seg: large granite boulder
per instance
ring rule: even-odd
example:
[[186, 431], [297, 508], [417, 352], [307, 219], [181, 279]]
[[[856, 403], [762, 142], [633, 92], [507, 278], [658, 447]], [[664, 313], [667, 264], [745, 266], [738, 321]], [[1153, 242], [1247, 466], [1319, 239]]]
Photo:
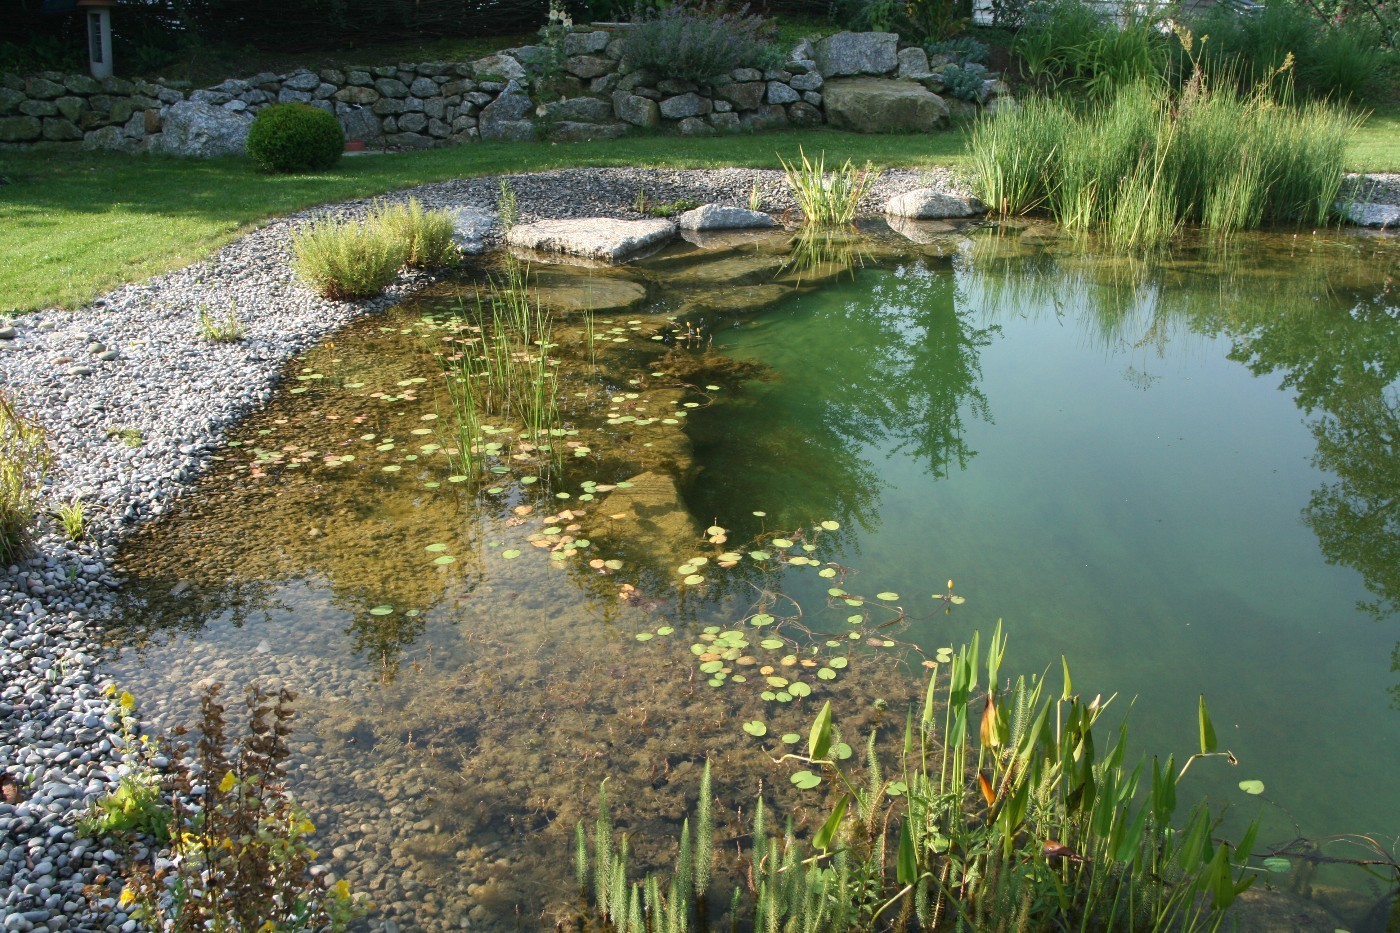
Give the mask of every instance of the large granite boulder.
[[909, 191], [891, 198], [884, 206], [884, 211], [887, 215], [918, 220], [928, 220], [973, 217], [984, 212], [979, 201], [930, 188], [922, 188]]
[[536, 138], [535, 124], [531, 118], [536, 105], [520, 86], [513, 81], [496, 99], [482, 109], [479, 115], [479, 129], [482, 140], [528, 141]]
[[526, 71], [519, 61], [506, 54], [498, 53], [473, 61], [470, 65], [473, 77], [479, 80], [518, 80], [526, 77]]
[[1348, 222], [1357, 226], [1396, 229], [1400, 229], [1400, 206], [1387, 204], [1353, 203], [1339, 202], [1336, 207], [1339, 214]]
[[707, 204], [683, 213], [676, 218], [678, 227], [682, 230], [699, 231], [734, 229], [767, 228], [776, 226], [776, 222], [769, 214], [744, 208], [714, 204]]
[[660, 246], [674, 237], [677, 225], [668, 220], [619, 220], [606, 218], [550, 220], [513, 226], [506, 237], [510, 246], [542, 253], [564, 253], [584, 258], [609, 262], [619, 262], [651, 248]]
[[892, 33], [866, 32], [862, 33], [842, 32], [824, 38], [816, 43], [814, 54], [820, 74], [824, 77], [862, 75], [882, 75], [894, 72], [898, 64], [896, 49], [899, 35]]
[[660, 116], [658, 104], [650, 99], [623, 91], [615, 91], [612, 95], [613, 108], [617, 118], [631, 125], [646, 128], [656, 128], [660, 123]]
[[177, 156], [203, 158], [242, 154], [245, 150], [248, 132], [254, 118], [245, 113], [237, 113], [202, 102], [182, 101], [163, 109], [161, 116], [161, 132], [158, 138], [153, 139], [151, 148], [155, 151]]
[[843, 78], [827, 81], [824, 86], [824, 102], [828, 123], [835, 128], [867, 133], [888, 133], [929, 132], [947, 123], [949, 110], [943, 99], [915, 81], [874, 78]]

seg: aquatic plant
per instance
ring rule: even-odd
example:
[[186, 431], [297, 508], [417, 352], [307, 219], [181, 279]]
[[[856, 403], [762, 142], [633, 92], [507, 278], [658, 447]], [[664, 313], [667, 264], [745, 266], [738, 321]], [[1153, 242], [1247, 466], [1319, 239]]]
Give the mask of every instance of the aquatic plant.
[[457, 250], [453, 241], [454, 219], [450, 212], [442, 210], [426, 210], [417, 198], [411, 196], [406, 203], [377, 205], [371, 212], [366, 222], [402, 242], [405, 250], [404, 264], [410, 268], [426, 269], [446, 266], [457, 258]]
[[323, 218], [295, 231], [291, 235], [294, 254], [293, 268], [300, 278], [317, 294], [333, 300], [354, 300], [376, 296], [394, 279], [407, 258], [409, 244], [384, 225]]
[[860, 203], [874, 185], [877, 175], [871, 164], [867, 163], [863, 169], [857, 169], [849, 159], [840, 167], [828, 173], [826, 169], [824, 151], [814, 163], [799, 149], [800, 165], [795, 162], [791, 164], [780, 158], [786, 181], [803, 214], [806, 224], [837, 226], [851, 224], [858, 214]]
[[[225, 708], [219, 701], [220, 683], [203, 691], [194, 767], [184, 763], [186, 748], [175, 746], [167, 757], [177, 763], [170, 785], [174, 793], [168, 819], [175, 859], [137, 860], [121, 895], [120, 903], [151, 930], [249, 930], [306, 931], [326, 928], [340, 930], [366, 910], [343, 881], [326, 890], [308, 871], [316, 855], [308, 840], [316, 828], [287, 795], [283, 782], [294, 695], [285, 689], [273, 694], [253, 685], [245, 695], [249, 731], [236, 740], [230, 736]], [[186, 802], [200, 787], [198, 808]]]
[[237, 313], [236, 304], [231, 303], [228, 312], [222, 317], [215, 316], [206, 304], [201, 304], [198, 309], [197, 327], [200, 337], [208, 342], [221, 343], [239, 342], [245, 334], [245, 328]]
[[443, 370], [454, 444], [450, 448], [464, 469], [476, 465], [483, 428], [487, 418], [506, 419], [520, 428], [520, 437], [535, 451], [553, 447], [549, 440], [559, 421], [557, 362], [550, 357], [552, 322], [546, 310], [530, 293], [528, 267], [508, 257], [503, 274], [492, 281], [485, 296], [478, 292], [475, 307], [459, 306], [459, 328], [447, 338], [451, 352], [438, 351]]
[[[1194, 762], [1209, 757], [1235, 758], [1220, 748], [1203, 697], [1198, 710], [1199, 748], [1178, 771], [1173, 758], [1126, 766], [1127, 723], [1104, 754], [1094, 731], [1111, 700], [1084, 701], [1073, 689], [1067, 661], [1058, 695], [1050, 695], [1044, 677], [1018, 677], [1004, 689], [1000, 669], [1007, 642], [998, 627], [985, 656], [987, 689], [977, 694], [982, 667], [980, 637], [942, 661], [925, 661], [930, 673], [922, 707], [909, 710], [895, 767], [886, 769], [875, 731], [866, 743], [864, 780], [842, 761], [852, 757], [838, 734], [830, 700], [819, 711], [805, 737], [784, 735], [773, 763], [805, 766], [789, 775], [792, 785], [809, 790], [829, 785], [839, 797], [811, 838], [799, 841], [790, 821], [781, 836], [770, 836], [763, 799], [755, 805], [750, 848], [730, 903], [730, 927], [742, 924], [745, 901], [755, 930], [935, 929], [948, 922], [965, 929], [1083, 929], [1216, 930], [1238, 895], [1258, 877], [1246, 864], [1259, 827], [1252, 823], [1237, 846], [1215, 840], [1216, 821], [1203, 801], [1177, 820], [1178, 787]], [[604, 797], [594, 832], [594, 904], [621, 931], [684, 930], [705, 904], [694, 870], [702, 851], [689, 843], [689, 820], [683, 825], [680, 850], [668, 887], [654, 874], [636, 882], [627, 877], [627, 837], [615, 846]], [[580, 824], [575, 841], [581, 887], [586, 859], [585, 832]], [[758, 722], [744, 729], [760, 741], [767, 734]], [[706, 838], [711, 823], [697, 817], [697, 837]], [[707, 765], [700, 806], [709, 804]], [[781, 752], [790, 743], [803, 750]]]
[[502, 177], [500, 184], [500, 194], [498, 200], [498, 211], [502, 228], [507, 231], [519, 222], [518, 196], [508, 181]]
[[1340, 189], [1345, 148], [1358, 119], [1326, 104], [1312, 102], [1296, 107], [1278, 104], [1265, 84], [1244, 95], [1231, 84], [1212, 86], [1200, 70], [1180, 93], [1142, 83], [1121, 89], [1112, 98], [1081, 113], [1063, 102], [1031, 98], [1017, 112], [1003, 111], [973, 129], [971, 158], [982, 198], [996, 212], [1009, 216], [1043, 208], [1075, 235], [1098, 233], [1110, 247], [1125, 248], [1158, 245], [1171, 238], [1182, 223], [1199, 223], [1221, 236], [1271, 223], [1326, 224]]
[[30, 526], [36, 514], [37, 498], [44, 477], [53, 461], [47, 442], [47, 433], [39, 423], [18, 411], [6, 394], [0, 391], [0, 562], [8, 562], [25, 551], [30, 543]]
[[55, 508], [53, 514], [62, 527], [66, 536], [73, 541], [79, 541], [86, 535], [87, 517], [85, 505], [80, 497], [75, 497], [67, 503], [62, 503]]

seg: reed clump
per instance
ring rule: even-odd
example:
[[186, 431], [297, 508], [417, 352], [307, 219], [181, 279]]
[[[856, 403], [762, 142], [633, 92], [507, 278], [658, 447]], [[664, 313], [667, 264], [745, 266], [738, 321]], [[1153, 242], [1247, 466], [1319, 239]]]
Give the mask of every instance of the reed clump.
[[52, 457], [47, 442], [47, 433], [39, 423], [19, 412], [6, 395], [0, 391], [0, 562], [7, 562], [25, 552], [30, 544], [31, 524], [37, 512], [37, 502], [45, 474], [52, 464]]
[[[1141, 82], [1119, 89], [1109, 100], [1080, 109], [1062, 100], [1031, 98], [1017, 111], [1003, 111], [975, 128], [971, 143], [971, 158], [982, 198], [996, 214], [1015, 215], [1044, 210], [1075, 235], [1096, 234], [1111, 248], [1130, 249], [1162, 245], [1185, 224], [1198, 224], [1222, 236], [1268, 224], [1322, 225], [1328, 221], [1342, 183], [1345, 146], [1360, 121], [1337, 107], [1314, 101], [1294, 106], [1271, 91], [1268, 82], [1242, 93], [1235, 81], [1210, 82], [1200, 69], [1181, 90]], [[1273, 80], [1288, 80], [1283, 70]]]
[[453, 216], [445, 211], [426, 210], [415, 198], [405, 204], [376, 206], [363, 222], [325, 217], [293, 233], [294, 270], [313, 291], [333, 300], [354, 300], [377, 296], [394, 280], [401, 268], [432, 268], [446, 265], [457, 255], [452, 241]]
[[852, 224], [858, 214], [860, 203], [870, 191], [877, 178], [877, 173], [868, 162], [864, 168], [857, 168], [849, 159], [837, 169], [827, 172], [824, 152], [813, 162], [799, 149], [800, 163], [790, 164], [780, 158], [787, 183], [804, 217], [805, 223], [820, 226], [839, 226]]
[[438, 268], [449, 264], [457, 255], [453, 241], [454, 221], [452, 214], [446, 211], [426, 209], [417, 198], [410, 198], [406, 203], [376, 205], [366, 222], [381, 227], [403, 242], [405, 251], [404, 266], [421, 269]]

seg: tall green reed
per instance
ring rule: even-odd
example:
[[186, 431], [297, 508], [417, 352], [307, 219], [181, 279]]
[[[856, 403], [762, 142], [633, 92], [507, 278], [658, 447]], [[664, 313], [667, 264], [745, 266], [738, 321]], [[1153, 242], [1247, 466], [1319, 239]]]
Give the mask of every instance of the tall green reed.
[[30, 526], [37, 512], [37, 502], [44, 476], [52, 463], [46, 432], [38, 422], [21, 413], [4, 393], [0, 391], [0, 562], [8, 562], [25, 551], [30, 542]]
[[872, 188], [878, 175], [869, 163], [862, 169], [857, 169], [849, 159], [840, 167], [828, 172], [826, 168], [824, 151], [815, 162], [810, 160], [800, 148], [800, 165], [795, 162], [791, 164], [780, 158], [786, 181], [803, 214], [805, 223], [822, 226], [838, 226], [851, 224], [858, 214], [860, 203]]
[[[1154, 84], [1135, 84], [1119, 89], [1110, 100], [1080, 110], [1062, 100], [1032, 99], [1018, 112], [1003, 112], [975, 127], [971, 144], [973, 165], [983, 200], [1003, 216], [1043, 209], [1075, 235], [1095, 234], [1110, 248], [1133, 249], [1164, 244], [1186, 223], [1201, 224], [1222, 237], [1266, 224], [1326, 224], [1340, 189], [1346, 144], [1358, 125], [1357, 117], [1320, 101], [1297, 106], [1281, 101], [1268, 83], [1242, 94], [1231, 80], [1212, 84], [1200, 68], [1179, 92]], [[1282, 70], [1272, 80], [1288, 80]]]
[[558, 363], [551, 357], [552, 319], [537, 299], [531, 296], [528, 267], [508, 257], [502, 275], [491, 280], [484, 294], [478, 292], [473, 305], [458, 304], [459, 325], [449, 338], [450, 350], [441, 355], [455, 445], [451, 449], [464, 467], [477, 466], [484, 431], [491, 421], [504, 421], [517, 430], [521, 440], [534, 448], [552, 448], [551, 438], [560, 426]]

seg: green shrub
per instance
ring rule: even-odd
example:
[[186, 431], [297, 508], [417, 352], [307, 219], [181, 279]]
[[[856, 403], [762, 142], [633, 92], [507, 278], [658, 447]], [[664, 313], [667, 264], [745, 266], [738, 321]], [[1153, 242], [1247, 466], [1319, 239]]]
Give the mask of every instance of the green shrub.
[[1120, 90], [1109, 100], [1080, 113], [1061, 101], [1031, 98], [1016, 112], [1000, 112], [974, 129], [970, 153], [983, 200], [997, 213], [1018, 214], [1042, 207], [1075, 234], [1102, 232], [1111, 245], [1126, 248], [1154, 245], [1170, 238], [1181, 223], [1198, 223], [1222, 235], [1271, 223], [1318, 225], [1327, 221], [1341, 185], [1343, 153], [1359, 119], [1320, 101], [1296, 107], [1277, 104], [1266, 85], [1246, 95], [1230, 84], [1210, 89], [1199, 71], [1183, 91], [1174, 94], [1161, 85], [1136, 84]]
[[426, 210], [416, 198], [410, 198], [406, 203], [377, 205], [367, 220], [367, 224], [380, 227], [383, 232], [404, 243], [406, 258], [404, 264], [412, 268], [438, 268], [448, 264], [458, 256], [453, 242], [454, 218], [448, 211]]
[[1384, 59], [1379, 32], [1362, 20], [1327, 23], [1309, 11], [1291, 3], [1276, 0], [1255, 13], [1240, 13], [1221, 5], [1193, 22], [1194, 32], [1210, 37], [1202, 43], [1202, 61], [1208, 71], [1222, 78], [1228, 74], [1246, 89], [1268, 79], [1286, 66], [1290, 54], [1293, 58], [1296, 91], [1308, 96], [1347, 98], [1360, 97], [1377, 82]]
[[988, 45], [970, 36], [960, 36], [953, 39], [929, 43], [924, 47], [930, 59], [949, 58], [954, 65], [985, 64], [990, 50]]
[[263, 171], [282, 173], [325, 170], [335, 166], [345, 147], [344, 133], [335, 115], [304, 104], [292, 103], [272, 106], [260, 111], [249, 130], [246, 146], [247, 153]]
[[1129, 15], [1121, 24], [1112, 21], [1081, 0], [1044, 0], [1027, 5], [1024, 27], [1018, 32], [1013, 48], [1020, 57], [1027, 76], [1049, 88], [1083, 92], [1102, 99], [1118, 88], [1135, 82], [1165, 80], [1170, 62], [1169, 46], [1152, 11]]
[[747, 14], [747, 5], [736, 12], [727, 12], [722, 5], [703, 0], [696, 6], [671, 5], [650, 16], [628, 32], [624, 44], [624, 58], [632, 67], [649, 69], [666, 77], [699, 81], [723, 75], [737, 67], [754, 64], [763, 57], [765, 45], [774, 37], [774, 26], [761, 16]]
[[352, 300], [376, 296], [393, 280], [407, 258], [408, 244], [392, 230], [382, 225], [337, 220], [327, 217], [293, 233], [294, 270], [311, 289], [324, 297], [339, 300]]
[[941, 72], [945, 94], [965, 101], [974, 102], [978, 100], [987, 72], [985, 66], [973, 62], [963, 65], [946, 65]]
[[36, 500], [45, 474], [52, 461], [47, 444], [47, 435], [41, 425], [18, 412], [6, 396], [0, 392], [0, 563], [6, 563], [26, 550], [30, 540], [30, 525], [36, 514]]

